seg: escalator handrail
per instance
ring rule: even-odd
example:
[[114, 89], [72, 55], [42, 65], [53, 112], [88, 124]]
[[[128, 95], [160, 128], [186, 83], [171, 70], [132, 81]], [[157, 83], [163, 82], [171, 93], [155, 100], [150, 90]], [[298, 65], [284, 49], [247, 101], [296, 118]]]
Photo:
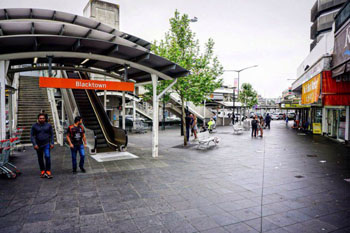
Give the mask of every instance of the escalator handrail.
[[[99, 115], [96, 110], [95, 106], [87, 90], [85, 88], [85, 91], [88, 97], [94, 112], [96, 116], [100, 126], [104, 135], [106, 140], [108, 143], [109, 144], [117, 148], [119, 148], [119, 145], [116, 144], [112, 142], [111, 141], [108, 134], [105, 131], [105, 129], [102, 123]], [[79, 73], [79, 78], [82, 79], [80, 72]]]

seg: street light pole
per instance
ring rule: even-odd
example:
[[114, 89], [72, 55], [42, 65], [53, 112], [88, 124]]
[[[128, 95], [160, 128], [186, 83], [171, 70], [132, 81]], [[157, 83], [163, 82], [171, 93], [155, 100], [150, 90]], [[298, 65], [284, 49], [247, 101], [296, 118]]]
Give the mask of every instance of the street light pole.
[[[240, 88], [240, 72], [241, 72], [248, 69], [258, 67], [258, 65], [254, 65], [252, 66], [246, 67], [242, 69], [236, 70], [223, 70], [226, 72], [234, 72], [238, 73], [238, 93], [237, 97], [239, 100]], [[233, 112], [235, 109], [235, 88], [233, 84]]]

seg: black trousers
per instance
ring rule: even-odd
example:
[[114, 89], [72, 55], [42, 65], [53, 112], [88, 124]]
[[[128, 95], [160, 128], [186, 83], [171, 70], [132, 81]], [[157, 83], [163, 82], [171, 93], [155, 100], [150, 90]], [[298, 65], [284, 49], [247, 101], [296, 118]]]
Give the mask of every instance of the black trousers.
[[[50, 149], [50, 144], [48, 144], [44, 146], [40, 146], [38, 150], [36, 150], [38, 159], [39, 166], [41, 171], [50, 171], [51, 169]], [[45, 158], [45, 164], [44, 161], [44, 156]]]
[[252, 131], [251, 136], [254, 137], [252, 136], [256, 137], [257, 135], [257, 126], [252, 126]]

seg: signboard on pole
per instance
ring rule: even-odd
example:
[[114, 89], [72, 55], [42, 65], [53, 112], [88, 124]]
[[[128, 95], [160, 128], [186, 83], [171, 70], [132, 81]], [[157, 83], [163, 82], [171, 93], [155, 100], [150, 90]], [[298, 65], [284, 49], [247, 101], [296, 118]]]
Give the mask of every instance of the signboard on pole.
[[72, 79], [58, 78], [40, 77], [39, 80], [39, 87], [50, 88], [56, 88], [79, 89], [101, 90], [122, 91], [130, 91], [130, 92], [134, 91], [134, 83], [130, 82], [118, 82], [108, 81], [90, 80]]

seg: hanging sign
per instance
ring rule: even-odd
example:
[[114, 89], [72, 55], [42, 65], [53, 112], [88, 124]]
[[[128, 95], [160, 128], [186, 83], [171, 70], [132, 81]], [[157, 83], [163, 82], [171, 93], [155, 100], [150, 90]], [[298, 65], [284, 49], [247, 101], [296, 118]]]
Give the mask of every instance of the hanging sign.
[[302, 85], [302, 104], [311, 104], [317, 102], [320, 95], [321, 74], [319, 74], [317, 75]]
[[101, 90], [122, 91], [130, 91], [130, 92], [134, 91], [134, 83], [130, 82], [118, 82], [108, 81], [90, 80], [72, 79], [58, 78], [40, 77], [39, 80], [39, 87], [48, 88], [56, 88], [79, 89]]

